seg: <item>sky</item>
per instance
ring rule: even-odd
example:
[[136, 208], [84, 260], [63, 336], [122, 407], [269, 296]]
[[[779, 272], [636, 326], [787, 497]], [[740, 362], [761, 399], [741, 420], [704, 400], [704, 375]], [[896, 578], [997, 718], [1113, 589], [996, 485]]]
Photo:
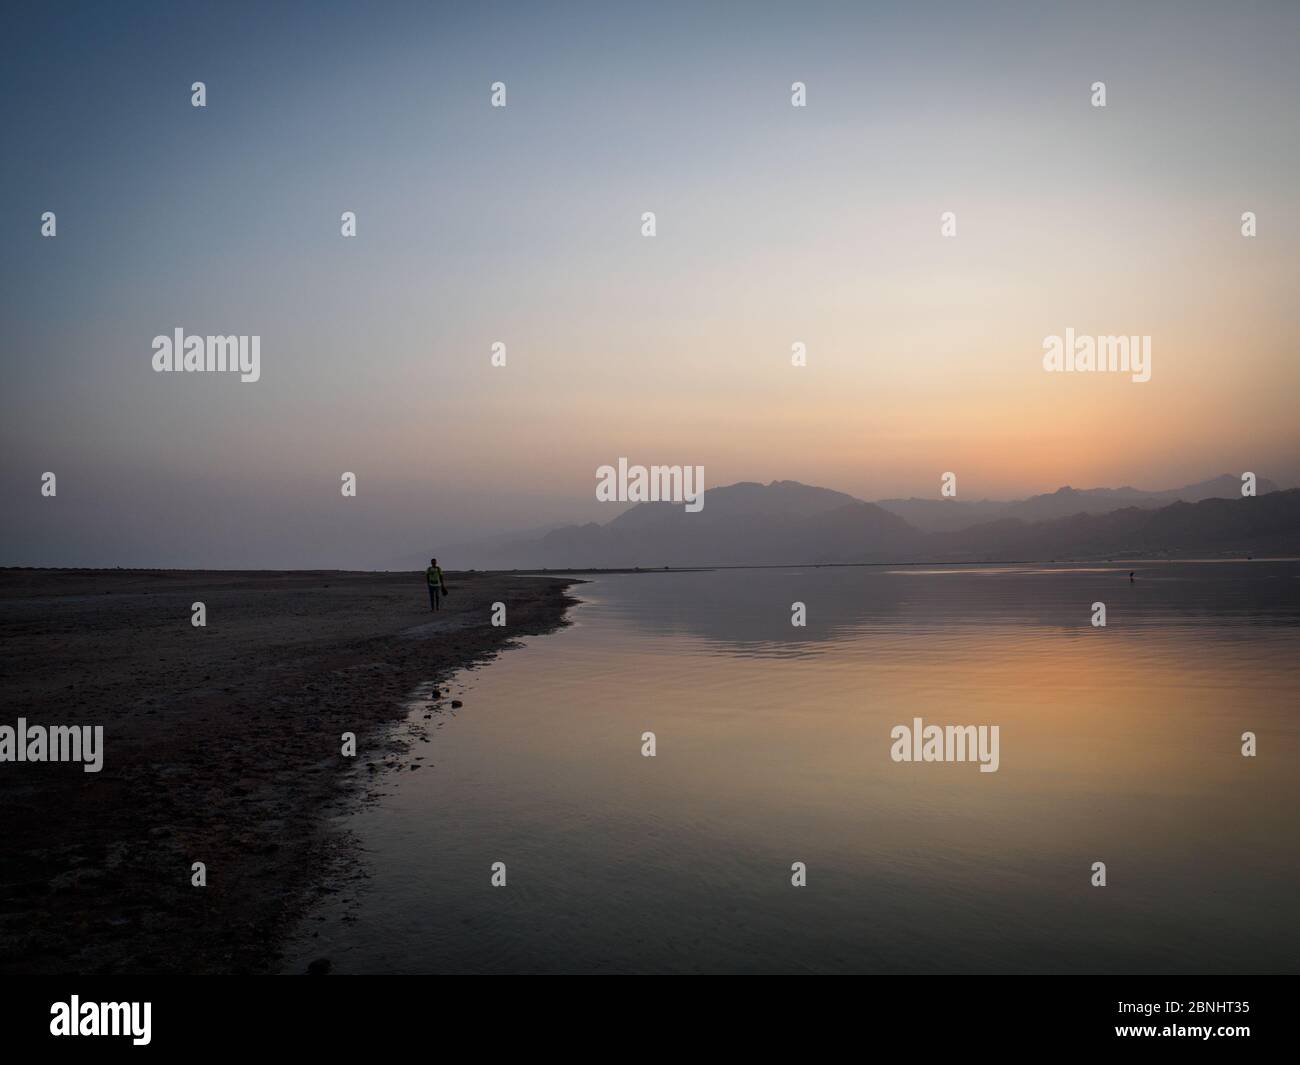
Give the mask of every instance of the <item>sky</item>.
[[[1300, 482], [1296, 167], [1300, 159], [1300, 4], [608, 3], [7, 4], [0, 18], [0, 499], [0, 565], [409, 568], [448, 545], [617, 513], [595, 499], [596, 468], [618, 462], [703, 465], [706, 485], [793, 479], [869, 498], [938, 497], [942, 473], [956, 472], [960, 498], [1016, 498], [1068, 485], [1166, 488], [1247, 469], [1288, 488]], [[174, 332], [261, 336], [261, 378], [152, 371], [152, 338]], [[1044, 372], [1043, 339], [1065, 333], [1151, 336], [1152, 378]], [[340, 235], [341, 212], [356, 212], [357, 236]], [[790, 106], [793, 82], [805, 82], [807, 107]], [[342, 473], [356, 473], [357, 496], [341, 496]], [[506, 84], [506, 107], [491, 107], [492, 83]], [[43, 212], [56, 213], [57, 236], [41, 236]], [[205, 82], [206, 107], [191, 106], [193, 82]], [[807, 366], [791, 366], [792, 344], [806, 344]], [[56, 473], [57, 495], [41, 495], [43, 473]], [[944, 211], [956, 215], [956, 236], [940, 234]], [[1257, 216], [1255, 237], [1241, 235], [1244, 211]], [[491, 365], [493, 343], [506, 344], [506, 366]], [[1106, 107], [1091, 105], [1096, 81], [1106, 84]]]

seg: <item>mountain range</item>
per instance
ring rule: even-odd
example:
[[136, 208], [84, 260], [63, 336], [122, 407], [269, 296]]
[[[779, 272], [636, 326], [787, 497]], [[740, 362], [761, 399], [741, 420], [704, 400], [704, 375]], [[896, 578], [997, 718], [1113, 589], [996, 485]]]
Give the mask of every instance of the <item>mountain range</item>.
[[1280, 492], [1271, 482], [1260, 480], [1255, 497], [1241, 497], [1241, 479], [1227, 475], [1179, 489], [1152, 492], [1130, 488], [1068, 489], [1017, 501], [885, 500], [874, 504], [834, 490], [793, 482], [744, 482], [706, 490], [702, 511], [688, 514], [680, 503], [639, 503], [605, 523], [562, 526], [539, 536], [450, 548], [445, 553], [457, 568], [656, 568], [672, 566], [934, 561], [1034, 561], [1128, 557], [1201, 557], [1300, 554], [1300, 488]]
[[[1219, 477], [1173, 489], [1153, 491], [1129, 487], [1078, 489], [1067, 486], [1052, 492], [1017, 501], [908, 499], [878, 500], [879, 505], [926, 532], [953, 531], [979, 523], [1005, 518], [1014, 518], [1033, 522], [1084, 514], [1101, 514], [1125, 507], [1158, 508], [1180, 501], [1192, 503], [1215, 498], [1240, 498], [1242, 481], [1238, 476], [1224, 474]], [[1278, 486], [1266, 479], [1260, 479], [1256, 486], [1257, 496], [1276, 491]]]

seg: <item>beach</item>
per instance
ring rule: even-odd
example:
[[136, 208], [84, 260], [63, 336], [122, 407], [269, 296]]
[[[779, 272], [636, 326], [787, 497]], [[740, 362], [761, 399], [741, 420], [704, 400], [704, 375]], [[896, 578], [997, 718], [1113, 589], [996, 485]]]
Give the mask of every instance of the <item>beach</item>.
[[[431, 613], [421, 573], [0, 569], [0, 687], [5, 693], [0, 725], [103, 727], [100, 770], [55, 760], [0, 764], [0, 973], [210, 973], [275, 971], [285, 930], [356, 861], [345, 834], [330, 830], [329, 820], [361, 803], [386, 773], [411, 769], [399, 756], [406, 742], [387, 726], [402, 719], [416, 687], [488, 660], [520, 636], [546, 633], [563, 624], [572, 580], [507, 573], [448, 573], [443, 610]], [[506, 603], [507, 625], [492, 626], [493, 603]], [[346, 732], [356, 734], [356, 757], [342, 755]], [[202, 863], [206, 886], [194, 886], [194, 863]], [[193, 625], [199, 602], [206, 624]]]

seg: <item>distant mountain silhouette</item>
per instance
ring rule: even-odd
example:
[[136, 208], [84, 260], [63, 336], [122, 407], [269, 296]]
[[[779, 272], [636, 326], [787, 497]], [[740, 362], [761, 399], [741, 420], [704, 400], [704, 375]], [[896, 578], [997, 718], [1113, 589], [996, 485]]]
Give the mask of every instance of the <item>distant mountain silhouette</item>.
[[[1130, 488], [1077, 491], [1071, 488], [1011, 504], [983, 501], [966, 505], [976, 520], [963, 528], [925, 532], [882, 504], [867, 503], [843, 493], [790, 481], [761, 484], [746, 482], [707, 490], [703, 510], [688, 514], [680, 504], [642, 502], [607, 523], [560, 527], [543, 536], [497, 545], [479, 545], [462, 564], [491, 568], [602, 568], [907, 561], [987, 561], [1177, 555], [1300, 554], [1300, 490], [1278, 491], [1268, 482], [1260, 481], [1261, 496], [1242, 499], [1238, 478], [1219, 478], [1166, 493], [1143, 492]], [[1152, 496], [1201, 495], [1197, 502], [1152, 503]], [[1141, 498], [1141, 504], [1106, 508], [1107, 500]], [[1231, 480], [1235, 498], [1207, 498], [1211, 492], [1225, 491]], [[956, 501], [916, 501], [940, 507], [956, 507]], [[1046, 515], [1049, 520], [1034, 520], [1020, 515]]]
[[[1079, 489], [1067, 487], [1019, 501], [910, 499], [879, 500], [879, 505], [926, 532], [952, 531], [1003, 518], [1013, 518], [1029, 521], [1043, 521], [1080, 514], [1101, 514], [1125, 507], [1158, 508], [1180, 501], [1195, 502], [1212, 498], [1233, 499], [1241, 497], [1241, 480], [1236, 475], [1224, 474], [1216, 478], [1170, 490], [1150, 491], [1130, 487]], [[1277, 485], [1266, 479], [1259, 479], [1256, 490], [1259, 496], [1277, 491]]]
[[1300, 555], [1300, 488], [1250, 498], [1204, 499], [1195, 503], [1178, 502], [1156, 509], [1129, 507], [1103, 514], [1081, 513], [1040, 523], [1009, 519], [947, 533], [930, 534], [926, 540], [937, 558], [987, 560], [992, 558], [1038, 560], [1065, 558], [1239, 556]]
[[723, 564], [757, 564], [838, 559], [867, 548], [877, 553], [902, 550], [916, 532], [905, 521], [876, 506], [831, 490], [785, 481], [766, 485], [747, 482], [706, 490], [703, 510], [688, 514], [680, 503], [641, 503], [604, 525], [592, 523], [558, 529], [537, 540], [516, 542], [495, 553], [488, 565], [567, 567], [650, 567]]

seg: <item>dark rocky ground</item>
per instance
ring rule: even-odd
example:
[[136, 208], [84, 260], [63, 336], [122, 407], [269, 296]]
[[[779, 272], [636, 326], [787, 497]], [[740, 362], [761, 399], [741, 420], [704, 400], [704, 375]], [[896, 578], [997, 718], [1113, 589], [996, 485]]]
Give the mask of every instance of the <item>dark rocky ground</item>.
[[[402, 717], [412, 688], [494, 655], [516, 637], [545, 632], [563, 624], [571, 581], [499, 573], [447, 574], [450, 595], [439, 614], [430, 614], [421, 574], [316, 572], [81, 571], [0, 569], [0, 724], [104, 725], [104, 767], [95, 775], [77, 765], [0, 762], [0, 973], [198, 973], [275, 971], [280, 941], [307, 905], [330, 887], [327, 873], [347, 861], [346, 840], [327, 830], [327, 819], [356, 803], [403, 742], [384, 726]], [[358, 735], [358, 757], [342, 758], [340, 736], [347, 730]], [[491, 603], [507, 603], [509, 626], [491, 627]], [[191, 626], [191, 603], [206, 603], [207, 628]], [[207, 887], [190, 886], [193, 861], [206, 863]]]

